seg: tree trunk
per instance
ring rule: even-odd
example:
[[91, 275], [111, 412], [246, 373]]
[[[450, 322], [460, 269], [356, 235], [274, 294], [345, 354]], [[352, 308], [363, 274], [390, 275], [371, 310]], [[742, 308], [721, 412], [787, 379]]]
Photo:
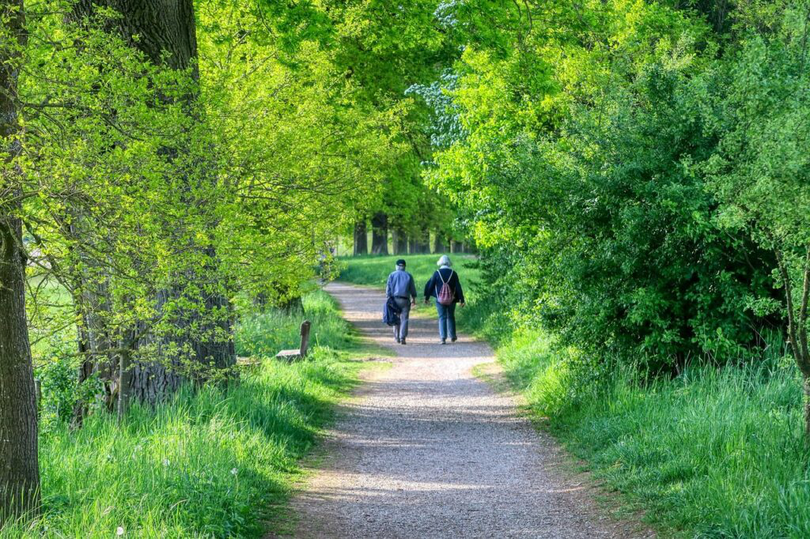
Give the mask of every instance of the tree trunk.
[[445, 252], [445, 244], [444, 239], [441, 232], [437, 231], [434, 238], [433, 252], [438, 254]]
[[804, 388], [804, 421], [805, 431], [804, 442], [806, 447], [810, 447], [810, 379], [805, 377], [803, 382]]
[[394, 228], [392, 232], [393, 250], [394, 254], [408, 254], [408, 240], [407, 235], [404, 231]]
[[[165, 314], [165, 306], [177, 301], [181, 304], [190, 302], [191, 307], [171, 308], [172, 314], [163, 320], [181, 331], [158, 337], [158, 350], [184, 350], [191, 355], [192, 369], [186, 371], [199, 382], [207, 377], [208, 369], [224, 369], [233, 366], [236, 360], [233, 339], [233, 317], [231, 305], [223, 290], [227, 288], [222, 281], [218, 268], [219, 262], [215, 248], [210, 245], [204, 248], [193, 245], [178, 245], [178, 249], [197, 251], [205, 256], [201, 269], [179, 270], [171, 287], [159, 294], [156, 302]], [[193, 78], [198, 81], [199, 73], [196, 65], [197, 47], [193, 0], [80, 0], [74, 9], [80, 16], [94, 13], [94, 5], [107, 5], [122, 15], [113, 21], [114, 28], [132, 47], [141, 51], [154, 63], [178, 70], [191, 69]], [[130, 394], [154, 405], [179, 387], [180, 378], [176, 370], [182, 358], [174, 357], [162, 356], [158, 362], [133, 361], [131, 376], [119, 376], [121, 382], [131, 381], [130, 391], [119, 387], [119, 409], [126, 409], [129, 404], [120, 402]], [[195, 199], [189, 194], [188, 206], [198, 208], [211, 227], [216, 226], [214, 212], [208, 213], [208, 201]], [[163, 148], [163, 154], [169, 159], [184, 152], [183, 145], [190, 142], [181, 140], [179, 147]], [[195, 115], [193, 105], [198, 95], [193, 92], [180, 98], [188, 104], [190, 114]], [[182, 223], [166, 225], [182, 227]], [[202, 298], [200, 290], [208, 291]]]
[[3, 521], [3, 515], [18, 515], [39, 506], [39, 479], [37, 425], [37, 404], [25, 309], [25, 298], [24, 255], [21, 249], [22, 241], [21, 225], [19, 219], [4, 212], [0, 217], [0, 525]]
[[[786, 301], [788, 324], [788, 337], [795, 361], [803, 377], [805, 424], [805, 444], [810, 446], [810, 351], [808, 340], [807, 324], [810, 305], [810, 246], [807, 246], [806, 253], [802, 270], [803, 278], [802, 288], [798, 298], [794, 298], [794, 286], [791, 280], [789, 270], [783, 254], [779, 249], [775, 251], [778, 267], [783, 283]], [[800, 305], [796, 306], [795, 299], [799, 300]]]
[[368, 254], [368, 249], [367, 226], [365, 220], [360, 220], [355, 224], [353, 254], [355, 256]]
[[420, 234], [412, 235], [409, 239], [409, 250], [410, 254], [430, 254], [429, 243], [429, 233], [418, 233]]
[[4, 20], [0, 28], [0, 140], [11, 141], [10, 146], [0, 148], [0, 193], [4, 198], [0, 200], [0, 528], [6, 518], [13, 519], [25, 512], [39, 509], [39, 485], [37, 404], [25, 306], [25, 257], [22, 244], [21, 205], [19, 200], [21, 171], [12, 161], [21, 152], [21, 143], [14, 138], [19, 132], [17, 84], [21, 58], [20, 50], [26, 43], [24, 28], [24, 6], [22, 0], [0, 0], [0, 19]]
[[377, 255], [388, 255], [388, 216], [383, 213], [377, 213], [372, 218], [372, 254]]

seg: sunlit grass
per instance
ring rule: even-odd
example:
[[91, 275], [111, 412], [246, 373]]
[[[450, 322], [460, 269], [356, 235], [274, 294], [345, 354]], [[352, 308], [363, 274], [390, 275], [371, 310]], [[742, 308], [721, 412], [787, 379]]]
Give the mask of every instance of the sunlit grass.
[[537, 417], [543, 417], [553, 433], [578, 457], [585, 460], [589, 469], [609, 486], [625, 493], [629, 502], [645, 511], [647, 519], [689, 537], [810, 538], [810, 455], [804, 446], [801, 381], [791, 361], [767, 361], [758, 366], [714, 368], [710, 367], [690, 368], [679, 377], [641, 384], [631, 369], [610, 373], [601, 387], [581, 387], [553, 340], [539, 332], [523, 332], [499, 350], [499, 356], [512, 383], [523, 392]]
[[[159, 538], [184, 537], [262, 537], [268, 520], [274, 529], [283, 524], [283, 505], [299, 470], [297, 462], [314, 444], [321, 428], [330, 416], [332, 407], [353, 385], [360, 363], [335, 350], [345, 345], [349, 331], [331, 299], [319, 292], [306, 298], [302, 314], [315, 321], [313, 354], [306, 360], [288, 365], [267, 359], [228, 388], [207, 387], [195, 392], [187, 388], [154, 410], [135, 405], [121, 426], [111, 414], [95, 413], [77, 430], [64, 423], [53, 423], [40, 439], [43, 503], [43, 517], [33, 524], [6, 527], [0, 537], [117, 537]], [[239, 343], [262, 354], [297, 336], [299, 316], [269, 310], [251, 331], [240, 330]]]

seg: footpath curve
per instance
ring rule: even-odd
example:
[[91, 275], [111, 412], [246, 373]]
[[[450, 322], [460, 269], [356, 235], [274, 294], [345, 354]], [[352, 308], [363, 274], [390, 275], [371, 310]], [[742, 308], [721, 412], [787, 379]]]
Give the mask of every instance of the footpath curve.
[[381, 291], [334, 282], [325, 288], [340, 303], [345, 317], [358, 328], [362, 335], [397, 352], [390, 369], [371, 371], [354, 399], [340, 408], [338, 418], [324, 442], [324, 457], [314, 464], [313, 474], [291, 504], [298, 519], [296, 538], [429, 538], [440, 537], [481, 538], [485, 537], [594, 538], [653, 537], [650, 531], [632, 522], [619, 522], [601, 513], [585, 486], [558, 470], [563, 453], [550, 437], [538, 431], [521, 415], [512, 396], [498, 393], [471, 373], [474, 366], [495, 361], [490, 346], [460, 334], [458, 343], [439, 346], [435, 321], [413, 319], [407, 346], [394, 344], [390, 329], [380, 323], [384, 298]]

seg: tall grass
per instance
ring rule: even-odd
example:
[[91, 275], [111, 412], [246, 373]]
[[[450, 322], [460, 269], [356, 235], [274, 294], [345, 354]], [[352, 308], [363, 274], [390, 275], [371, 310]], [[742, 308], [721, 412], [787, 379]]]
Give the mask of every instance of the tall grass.
[[[330, 299], [318, 293], [305, 299], [303, 313], [314, 320], [319, 343], [309, 360], [288, 365], [269, 360], [228, 388], [207, 387], [197, 392], [184, 389], [169, 402], [152, 409], [135, 406], [120, 427], [112, 416], [100, 412], [90, 417], [81, 429], [74, 430], [64, 423], [55, 423], [41, 438], [43, 516], [34, 524], [6, 526], [0, 537], [116, 537], [160, 538], [185, 537], [261, 537], [268, 519], [275, 529], [282, 524], [281, 511], [297, 472], [297, 460], [312, 447], [335, 402], [352, 387], [358, 364], [329, 348], [343, 346], [348, 329]], [[297, 322], [291, 314], [269, 312], [262, 315], [263, 327], [274, 334], [268, 337], [256, 326], [250, 331], [240, 328], [239, 342], [252, 350], [274, 350], [275, 342], [286, 343], [297, 334]]]
[[582, 374], [572, 372], [572, 364], [551, 338], [538, 332], [523, 332], [499, 352], [509, 378], [524, 393], [537, 416], [546, 418], [548, 427], [578, 457], [585, 460], [589, 469], [609, 486], [623, 492], [636, 506], [646, 510], [647, 519], [688, 537], [810, 538], [810, 454], [804, 445], [801, 379], [791, 361], [766, 361], [759, 365], [691, 368], [675, 379], [661, 379], [643, 384], [631, 368], [620, 369], [604, 377], [601, 384], [582, 385]]
[[235, 345], [239, 356], [272, 357], [280, 350], [298, 348], [300, 341], [300, 325], [306, 319], [312, 323], [310, 346], [322, 346], [342, 350], [352, 347], [356, 341], [348, 324], [340, 317], [334, 300], [324, 292], [319, 290], [305, 295], [302, 299], [302, 306], [288, 310], [272, 309], [263, 313], [254, 313], [243, 316], [237, 327]]

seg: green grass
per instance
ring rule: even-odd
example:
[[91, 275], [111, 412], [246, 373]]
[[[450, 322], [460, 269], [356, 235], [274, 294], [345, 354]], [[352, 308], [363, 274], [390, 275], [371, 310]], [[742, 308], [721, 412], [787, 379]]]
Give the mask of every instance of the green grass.
[[302, 298], [302, 308], [296, 308], [289, 311], [271, 310], [265, 313], [253, 313], [243, 317], [237, 327], [235, 345], [238, 356], [273, 357], [279, 350], [299, 348], [300, 340], [300, 325], [305, 319], [311, 322], [310, 346], [326, 346], [339, 350], [354, 349], [357, 344], [357, 338], [350, 326], [337, 314], [335, 301], [325, 292], [319, 290], [308, 294]]
[[608, 374], [605, 386], [581, 384], [582, 374], [575, 374], [552, 339], [538, 332], [523, 332], [498, 352], [511, 383], [523, 392], [537, 418], [543, 418], [548, 428], [608, 486], [621, 492], [632, 507], [644, 510], [648, 520], [660, 526], [662, 530], [689, 537], [810, 538], [810, 457], [803, 440], [802, 392], [798, 373], [790, 361], [767, 361], [758, 367], [692, 368], [674, 380], [664, 379], [643, 386], [629, 370]]
[[[436, 263], [440, 255], [431, 254], [427, 255], [364, 256], [358, 257], [346, 257], [340, 259], [340, 280], [353, 283], [378, 287], [384, 287], [389, 274], [396, 269], [395, 264], [397, 259], [404, 258], [407, 263], [406, 269], [413, 275], [419, 297], [421, 298], [424, 286], [437, 268]], [[471, 255], [448, 255], [453, 263], [453, 267], [458, 273], [466, 296], [468, 289], [473, 289], [480, 278], [476, 258]]]
[[[6, 526], [0, 537], [115, 537], [119, 526], [127, 537], [149, 538], [194, 537], [261, 537], [268, 519], [274, 529], [285, 523], [283, 508], [299, 472], [297, 461], [315, 445], [320, 430], [330, 418], [332, 407], [353, 386], [360, 363], [334, 350], [347, 344], [349, 331], [332, 300], [320, 292], [307, 296], [302, 314], [315, 321], [316, 343], [310, 359], [289, 365], [268, 360], [228, 389], [208, 387], [196, 392], [182, 390], [173, 400], [153, 410], [135, 406], [121, 427], [109, 414], [94, 413], [78, 431], [63, 423], [54, 423], [41, 437], [43, 517], [35, 524]], [[274, 354], [276, 342], [286, 344], [297, 338], [299, 315], [270, 311], [249, 330], [240, 327], [239, 346]]]

